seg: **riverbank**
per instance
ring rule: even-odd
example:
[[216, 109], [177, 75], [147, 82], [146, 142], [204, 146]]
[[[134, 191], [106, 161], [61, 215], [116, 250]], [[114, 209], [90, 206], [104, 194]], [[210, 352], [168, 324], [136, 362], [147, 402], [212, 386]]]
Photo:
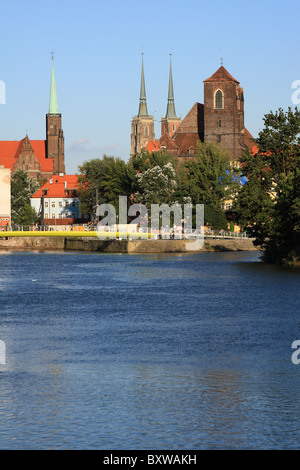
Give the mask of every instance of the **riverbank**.
[[15, 238], [0, 239], [0, 250], [15, 251], [22, 251], [26, 250], [33, 251], [83, 251], [96, 252], [119, 253], [152, 253], [201, 252], [247, 251], [259, 251], [259, 249], [253, 245], [253, 241], [247, 238], [243, 239], [205, 239], [203, 245], [200, 250], [194, 240], [118, 240], [114, 239], [110, 240], [102, 240], [93, 238], [45, 237], [13, 237]]

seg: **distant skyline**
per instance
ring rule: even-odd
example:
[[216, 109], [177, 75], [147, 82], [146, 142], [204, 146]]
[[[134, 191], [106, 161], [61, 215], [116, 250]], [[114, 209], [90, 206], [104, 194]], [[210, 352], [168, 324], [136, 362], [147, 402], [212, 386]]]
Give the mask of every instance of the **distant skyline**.
[[132, 117], [138, 113], [141, 70], [141, 53], [143, 53], [148, 113], [155, 115], [155, 135], [160, 138], [160, 119], [166, 114], [169, 73], [169, 61], [171, 52], [176, 114], [183, 118], [195, 102], [203, 103], [203, 81], [214, 73], [221, 64], [239, 81], [245, 92], [245, 125], [255, 138], [263, 125], [263, 115], [269, 112], [296, 106], [291, 101], [293, 81], [300, 80], [299, 1], [288, 0], [284, 3], [274, 0], [245, 2], [217, 0], [213, 3], [193, 0], [186, 1], [154, 0], [150, 4], [133, 0], [104, 2], [91, 0], [85, 2], [53, 0], [46, 5], [35, 0], [22, 1], [12, 0], [1, 7], [0, 52], [0, 81], [5, 82], [6, 96], [5, 104], [0, 104], [0, 140], [21, 140], [27, 133], [30, 139], [45, 139], [46, 126], [45, 116], [49, 109], [51, 69], [51, 55], [53, 50], [58, 106], [64, 131], [66, 172], [70, 174], [78, 172], [78, 165], [92, 158], [100, 157], [104, 154], [118, 156], [127, 161], [130, 154], [130, 125]]

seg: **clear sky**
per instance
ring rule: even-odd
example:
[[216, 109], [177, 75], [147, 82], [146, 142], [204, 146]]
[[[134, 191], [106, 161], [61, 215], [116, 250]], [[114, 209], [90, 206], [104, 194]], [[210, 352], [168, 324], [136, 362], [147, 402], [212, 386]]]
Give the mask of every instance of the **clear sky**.
[[48, 111], [51, 73], [51, 53], [53, 49], [59, 111], [62, 115], [65, 145], [66, 173], [78, 173], [78, 166], [85, 161], [104, 154], [118, 156], [127, 161], [130, 153], [130, 127], [132, 116], [138, 113], [141, 64], [141, 54], [143, 50], [148, 113], [154, 114], [156, 138], [160, 138], [160, 119], [166, 112], [169, 66], [169, 55], [171, 51], [176, 114], [184, 117], [196, 101], [203, 103], [203, 81], [214, 73], [220, 65], [221, 55], [225, 67], [242, 85], [245, 96], [245, 125], [255, 138], [263, 125], [263, 115], [271, 110], [292, 107], [292, 82], [300, 79], [300, 0], [207, 1], [197, 0], [153, 0], [149, 2], [133, 0], [84, 0], [53, 0], [46, 2], [31, 0], [11, 0], [0, 5], [0, 80], [6, 84], [6, 105], [0, 104], [0, 140], [21, 140], [27, 133], [30, 139], [45, 139], [45, 116]]

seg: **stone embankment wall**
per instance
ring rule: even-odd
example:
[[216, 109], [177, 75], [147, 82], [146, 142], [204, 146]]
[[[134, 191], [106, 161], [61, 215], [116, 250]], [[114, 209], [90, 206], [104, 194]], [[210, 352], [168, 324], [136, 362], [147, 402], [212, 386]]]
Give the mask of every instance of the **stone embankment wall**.
[[81, 251], [131, 253], [157, 253], [188, 252], [199, 251], [204, 252], [245, 251], [257, 251], [258, 249], [250, 239], [205, 239], [202, 248], [199, 249], [195, 241], [178, 240], [135, 240], [131, 241], [123, 240], [110, 240], [88, 239], [86, 238], [70, 239], [63, 237], [15, 237], [7, 239], [0, 239], [0, 250], [30, 250], [39, 251], [52, 250]]

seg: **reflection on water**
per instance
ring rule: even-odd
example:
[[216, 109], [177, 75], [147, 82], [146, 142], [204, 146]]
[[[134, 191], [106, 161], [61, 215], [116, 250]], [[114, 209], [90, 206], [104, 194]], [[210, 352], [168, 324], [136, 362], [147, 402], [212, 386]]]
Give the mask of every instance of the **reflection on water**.
[[299, 317], [299, 272], [259, 264], [259, 253], [215, 253], [168, 255], [120, 255], [73, 253], [23, 253], [6, 255], [2, 253], [0, 259], [1, 340], [6, 342], [7, 364], [0, 366], [0, 445], [2, 449], [193, 449], [298, 448], [300, 436], [299, 423], [299, 381], [300, 369], [291, 362], [291, 342], [300, 338]]

